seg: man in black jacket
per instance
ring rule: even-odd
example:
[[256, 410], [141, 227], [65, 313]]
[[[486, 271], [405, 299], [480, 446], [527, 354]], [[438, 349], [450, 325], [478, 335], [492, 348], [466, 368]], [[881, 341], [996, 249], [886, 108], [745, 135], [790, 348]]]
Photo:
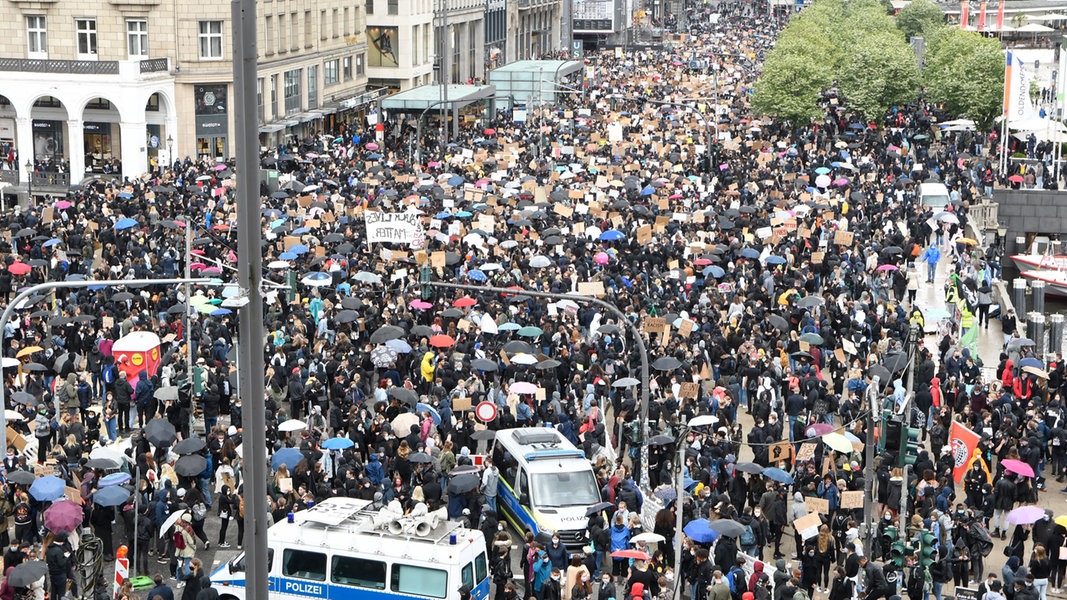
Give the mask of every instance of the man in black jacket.
[[994, 513], [991, 525], [994, 528], [992, 534], [993, 538], [999, 535], [1000, 539], [1005, 539], [1008, 525], [1007, 520], [1007, 515], [1013, 508], [1016, 497], [1016, 485], [1012, 474], [1005, 472], [997, 482], [994, 488]]
[[118, 427], [120, 433], [125, 433], [129, 431], [130, 425], [130, 411], [134, 390], [127, 380], [127, 376], [124, 371], [120, 371], [118, 379], [114, 383], [113, 395], [118, 411]]

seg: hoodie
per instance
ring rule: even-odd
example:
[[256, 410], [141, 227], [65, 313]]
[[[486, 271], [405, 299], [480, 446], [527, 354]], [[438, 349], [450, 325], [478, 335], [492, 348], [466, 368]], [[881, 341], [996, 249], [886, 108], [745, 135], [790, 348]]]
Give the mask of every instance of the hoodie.
[[760, 561], [755, 561], [753, 567], [753, 572], [748, 581], [748, 585], [746, 589], [751, 591], [745, 593], [748, 594], [755, 589], [756, 583], [764, 572], [764, 563]]
[[384, 479], [384, 469], [379, 459], [379, 456], [376, 452], [370, 455], [370, 459], [365, 468], [365, 472], [369, 480], [376, 486], [381, 486]]
[[782, 586], [790, 580], [790, 573], [788, 573], [785, 559], [777, 559], [775, 564], [776, 570], [773, 575], [774, 589], [781, 589]]

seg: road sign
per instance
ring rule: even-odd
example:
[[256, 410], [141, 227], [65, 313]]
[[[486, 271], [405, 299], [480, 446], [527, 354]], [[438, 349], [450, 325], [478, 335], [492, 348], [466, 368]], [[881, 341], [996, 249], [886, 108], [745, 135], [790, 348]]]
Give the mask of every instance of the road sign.
[[496, 405], [488, 401], [482, 401], [476, 406], [475, 413], [476, 417], [483, 422], [490, 422], [496, 419], [498, 411]]

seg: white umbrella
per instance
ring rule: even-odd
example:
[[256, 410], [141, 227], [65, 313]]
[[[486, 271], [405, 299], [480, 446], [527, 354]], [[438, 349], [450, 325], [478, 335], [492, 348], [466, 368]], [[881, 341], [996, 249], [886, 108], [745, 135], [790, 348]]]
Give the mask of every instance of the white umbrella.
[[94, 459], [101, 458], [114, 461], [122, 464], [126, 458], [123, 453], [113, 446], [109, 446], [105, 447], [99, 447], [92, 450], [89, 455], [90, 459]]
[[495, 271], [503, 269], [502, 265], [498, 263], [486, 263], [481, 265], [480, 269], [484, 272]]
[[3, 357], [1, 362], [2, 368], [6, 368], [15, 367], [19, 366], [20, 362], [17, 358], [11, 357]]
[[649, 532], [636, 535], [630, 538], [630, 543], [635, 544], [640, 542], [649, 543], [661, 543], [665, 541], [664, 536]]
[[20, 413], [14, 410], [6, 409], [5, 412], [5, 419], [8, 421], [22, 421], [26, 418]]
[[498, 327], [494, 319], [488, 314], [483, 314], [479, 323], [479, 326], [482, 332], [486, 334], [495, 334], [499, 332]]
[[525, 353], [518, 353], [509, 360], [513, 363], [521, 365], [533, 365], [539, 362], [537, 358], [529, 354]]
[[291, 419], [281, 423], [278, 427], [279, 431], [286, 432], [292, 432], [301, 430], [306, 428], [306, 422], [296, 419]]
[[166, 535], [168, 530], [181, 518], [181, 516], [187, 512], [186, 510], [180, 510], [171, 514], [164, 522], [159, 531], [159, 538], [162, 539]]
[[361, 271], [355, 275], [354, 279], [363, 283], [379, 284], [383, 281], [381, 275], [365, 271]]
[[271, 269], [287, 269], [291, 266], [289, 262], [282, 260], [275, 260], [268, 263], [267, 267]]
[[531, 258], [528, 265], [532, 268], [545, 268], [549, 267], [553, 264], [551, 260], [547, 257], [542, 255], [538, 255]]

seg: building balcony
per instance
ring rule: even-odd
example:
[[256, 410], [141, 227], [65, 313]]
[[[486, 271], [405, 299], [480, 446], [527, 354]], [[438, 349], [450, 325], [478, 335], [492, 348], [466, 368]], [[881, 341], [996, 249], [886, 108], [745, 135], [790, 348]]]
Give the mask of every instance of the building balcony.
[[15, 169], [0, 169], [0, 184], [16, 185], [20, 183], [20, 171]]
[[140, 60], [104, 61], [60, 60], [0, 57], [0, 72], [10, 72], [77, 75], [94, 75], [117, 76], [123, 79], [146, 79], [169, 75], [170, 69], [169, 58], [165, 57]]

